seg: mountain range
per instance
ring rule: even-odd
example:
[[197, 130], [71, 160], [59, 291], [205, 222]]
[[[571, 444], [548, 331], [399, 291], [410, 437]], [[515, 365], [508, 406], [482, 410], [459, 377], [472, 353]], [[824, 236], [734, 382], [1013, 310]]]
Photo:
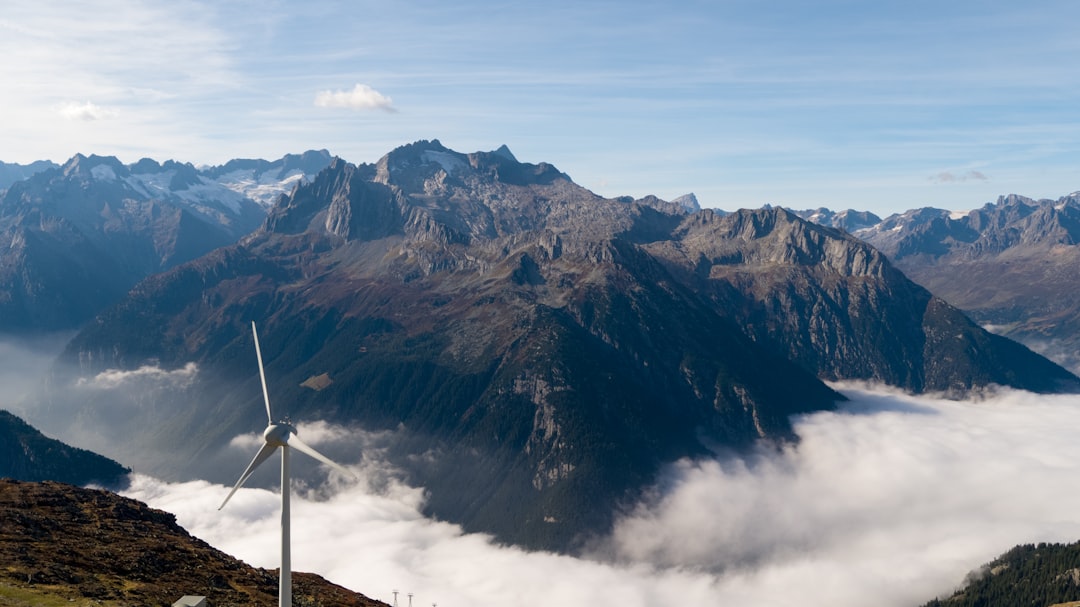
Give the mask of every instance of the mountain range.
[[6, 185], [0, 196], [0, 334], [69, 330], [79, 326], [116, 301], [142, 278], [194, 259], [218, 247], [234, 243], [261, 223], [270, 204], [298, 183], [310, 178], [329, 163], [330, 155], [324, 150], [286, 156], [277, 161], [235, 160], [221, 166], [198, 169], [192, 165], [168, 161], [162, 164], [148, 158], [126, 166], [113, 157], [75, 155], [61, 167], [45, 163], [1, 166], [4, 175], [27, 175]]
[[767, 442], [792, 441], [791, 415], [829, 409], [842, 397], [820, 379], [854, 379], [880, 382], [914, 391], [956, 394], [1002, 385], [1042, 392], [1080, 389], [1076, 376], [1012, 341], [987, 332], [954, 307], [906, 278], [883, 253], [844, 231], [815, 224], [779, 207], [725, 213], [697, 209], [696, 199], [604, 198], [584, 189], [552, 165], [520, 163], [507, 148], [463, 155], [431, 140], [396, 148], [374, 164], [354, 165], [337, 158], [277, 201], [254, 232], [191, 260], [148, 276], [84, 327], [70, 342], [46, 384], [38, 421], [54, 435], [100, 442], [85, 445], [165, 478], [204, 477], [227, 483], [236, 472], [194, 467], [197, 460], [209, 461], [235, 436], [260, 429], [261, 393], [252, 353], [250, 321], [258, 322], [271, 393], [297, 419], [318, 419], [393, 434], [385, 454], [411, 481], [428, 489], [427, 513], [508, 542], [571, 551], [607, 529], [620, 507], [634, 502], [664, 463]]
[[[1037, 200], [1017, 195], [1004, 196], [975, 210], [959, 212], [932, 208], [914, 209], [882, 219], [867, 216], [867, 222], [841, 226], [883, 252], [907, 276], [964, 311], [969, 317], [994, 332], [1016, 340], [1075, 371], [1080, 371], [1080, 304], [1073, 295], [1080, 287], [1080, 191], [1055, 199]], [[834, 225], [839, 214], [823, 209], [799, 212], [809, 220]], [[858, 214], [849, 210], [844, 216]]]

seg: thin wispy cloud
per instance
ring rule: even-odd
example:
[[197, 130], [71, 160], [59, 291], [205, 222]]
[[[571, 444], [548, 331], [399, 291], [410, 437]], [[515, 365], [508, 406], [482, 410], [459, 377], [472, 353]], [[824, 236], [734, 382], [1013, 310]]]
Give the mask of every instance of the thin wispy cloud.
[[974, 170], [970, 170], [965, 172], [959, 173], [944, 171], [936, 174], [929, 177], [928, 180], [937, 183], [959, 183], [971, 181], [975, 181], [984, 182], [989, 180], [989, 177], [980, 171]]
[[[402, 484], [373, 451], [353, 466], [363, 480], [357, 484], [331, 474], [329, 484], [316, 491], [302, 489], [293, 502], [293, 568], [317, 572], [334, 581], [389, 603], [392, 589], [415, 593], [419, 603], [588, 607], [613, 605], [637, 607], [697, 604], [862, 606], [871, 598], [876, 605], [909, 607], [954, 590], [967, 574], [1017, 543], [1080, 539], [1080, 519], [1073, 506], [1080, 497], [1080, 447], [1070, 429], [1080, 424], [1080, 397], [1043, 396], [1007, 391], [979, 402], [952, 402], [847, 386], [851, 400], [840, 412], [809, 415], [795, 421], [800, 443], [780, 450], [763, 449], [747, 457], [678, 462], [663, 474], [651, 496], [621, 518], [611, 536], [595, 541], [587, 559], [523, 551], [421, 516], [424, 490]], [[179, 522], [194, 534], [258, 567], [277, 567], [278, 494], [262, 489], [242, 489], [224, 512], [215, 510], [229, 488], [200, 481], [174, 485], [139, 476], [128, 495], [177, 514]]]
[[133, 370], [110, 369], [99, 373], [91, 378], [80, 378], [76, 384], [81, 387], [85, 387], [110, 390], [123, 388], [137, 382], [142, 382], [152, 386], [158, 390], [188, 385], [198, 375], [198, 367], [196, 363], [190, 362], [181, 367], [173, 370], [167, 370], [155, 365], [145, 365]]
[[392, 99], [386, 96], [365, 84], [358, 83], [350, 90], [325, 90], [315, 94], [314, 105], [318, 107], [357, 110], [380, 110], [388, 112], [396, 112]]

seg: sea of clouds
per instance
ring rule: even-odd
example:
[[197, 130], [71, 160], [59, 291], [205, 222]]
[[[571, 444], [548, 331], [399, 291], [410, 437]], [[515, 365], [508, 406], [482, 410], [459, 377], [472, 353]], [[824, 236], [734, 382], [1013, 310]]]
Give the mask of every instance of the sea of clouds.
[[[909, 395], [844, 384], [838, 387], [852, 399], [838, 411], [796, 418], [799, 444], [780, 449], [765, 447], [747, 456], [678, 462], [664, 471], [648, 498], [621, 518], [611, 535], [597, 540], [584, 558], [523, 551], [420, 515], [424, 491], [401, 483], [373, 448], [348, 459], [340, 454], [378, 441], [320, 423], [299, 428], [305, 442], [335, 455], [356, 472], [359, 480], [332, 473], [327, 482], [315, 485], [294, 475], [293, 526], [293, 569], [319, 573], [334, 582], [392, 604], [395, 588], [402, 607], [413, 592], [415, 605], [526, 606], [668, 606], [676, 604], [914, 606], [954, 590], [969, 573], [1018, 543], [1080, 540], [1080, 440], [1080, 398], [1006, 391], [969, 403]], [[127, 495], [176, 514], [179, 522], [193, 534], [257, 567], [277, 568], [279, 559], [279, 494], [265, 489], [241, 489], [223, 511], [216, 510], [230, 487], [206, 482], [169, 483], [137, 475]], [[259, 444], [254, 435], [233, 440], [237, 477]], [[278, 468], [276, 456], [263, 466]]]

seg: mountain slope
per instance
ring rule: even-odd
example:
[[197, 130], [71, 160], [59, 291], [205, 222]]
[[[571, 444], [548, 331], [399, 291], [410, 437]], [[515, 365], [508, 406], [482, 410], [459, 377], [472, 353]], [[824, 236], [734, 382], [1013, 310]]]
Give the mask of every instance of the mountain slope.
[[803, 221], [787, 210], [776, 208], [719, 215], [705, 212], [689, 217], [679, 231], [680, 238], [654, 245], [650, 250], [677, 266], [694, 269], [685, 276], [697, 291], [711, 294], [718, 306], [731, 312], [750, 335], [824, 379], [871, 379], [917, 392], [931, 391], [961, 394], [973, 388], [997, 383], [1038, 392], [1074, 390], [1080, 385], [1072, 374], [1009, 340], [985, 332], [955, 308], [908, 280], [885, 256], [852, 236]]
[[[105, 491], [82, 489], [58, 483], [27, 483], [0, 479], [0, 596], [6, 588], [33, 601], [93, 599], [96, 604], [119, 605], [169, 605], [186, 595], [205, 595], [208, 605], [268, 605], [277, 603], [277, 573], [252, 567], [209, 546], [178, 526], [173, 515]], [[373, 607], [385, 605], [310, 574], [293, 573], [295, 604], [352, 607]]]
[[0, 410], [0, 477], [29, 481], [49, 480], [79, 485], [94, 484], [106, 486], [116, 486], [125, 479], [130, 470], [116, 462], [92, 452], [72, 447], [43, 435], [18, 417], [6, 411]]
[[[974, 388], [994, 382], [1048, 389], [1078, 380], [1027, 351], [1013, 352], [911, 283], [868, 246], [835, 230], [821, 230], [779, 210], [737, 213], [726, 219], [654, 198], [604, 200], [548, 164], [519, 163], [508, 151], [462, 154], [426, 140], [396, 149], [372, 166], [337, 161], [272, 209], [263, 227], [237, 244], [146, 280], [72, 340], [50, 384], [52, 407], [72, 406], [84, 424], [122, 409], [126, 417], [99, 424], [103, 433], [125, 432], [124, 445], [157, 474], [185, 475], [172, 453], [205, 455], [259, 423], [260, 390], [251, 350], [249, 321], [258, 321], [273, 398], [297, 419], [320, 419], [398, 433], [387, 456], [429, 492], [428, 513], [529, 546], [571, 550], [590, 533], [605, 531], [619, 505], [633, 501], [663, 463], [792, 436], [790, 415], [831, 408], [840, 397], [815, 376], [873, 378], [921, 390]], [[111, 368], [133, 370], [152, 364], [165, 376], [191, 379], [166, 390], [86, 390]], [[999, 364], [1010, 357], [1027, 362], [1011, 377]], [[895, 340], [904, 340], [905, 357], [890, 356]]]

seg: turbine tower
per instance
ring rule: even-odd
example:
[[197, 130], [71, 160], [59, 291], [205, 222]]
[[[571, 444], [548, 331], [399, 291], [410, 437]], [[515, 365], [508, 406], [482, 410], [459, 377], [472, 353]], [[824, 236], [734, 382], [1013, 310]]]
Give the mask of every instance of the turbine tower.
[[272, 416], [264, 369], [255, 323], [251, 322], [264, 400], [268, 417], [268, 425], [263, 434], [264, 443], [219, 508], [221, 510], [257, 467], [271, 456], [276, 449], [281, 448], [281, 563], [279, 581], [279, 607], [292, 607], [291, 584], [290, 539], [290, 487], [289, 458], [292, 447], [350, 476], [354, 476], [351, 472], [331, 460], [303, 442], [298, 438], [296, 428], [286, 419], [275, 422]]

